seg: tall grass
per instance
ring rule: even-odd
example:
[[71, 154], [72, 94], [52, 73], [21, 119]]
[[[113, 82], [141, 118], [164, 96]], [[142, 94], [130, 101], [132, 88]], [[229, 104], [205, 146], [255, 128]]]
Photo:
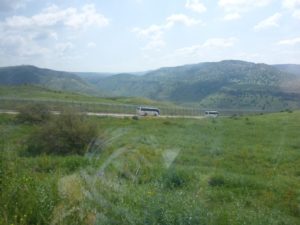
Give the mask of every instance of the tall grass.
[[1, 201], [6, 204], [0, 204], [0, 224], [154, 224], [228, 224], [232, 225], [249, 224], [284, 224], [288, 225], [299, 224], [300, 216], [299, 200], [300, 196], [299, 168], [300, 162], [300, 112], [228, 118], [212, 120], [168, 119], [136, 119], [89, 118], [102, 132], [104, 137], [99, 145], [92, 145], [93, 150], [83, 156], [56, 156], [40, 155], [33, 157], [27, 157], [20, 155], [24, 147], [23, 140], [29, 133], [34, 132], [34, 126], [16, 123], [11, 116], [0, 116], [1, 140]]

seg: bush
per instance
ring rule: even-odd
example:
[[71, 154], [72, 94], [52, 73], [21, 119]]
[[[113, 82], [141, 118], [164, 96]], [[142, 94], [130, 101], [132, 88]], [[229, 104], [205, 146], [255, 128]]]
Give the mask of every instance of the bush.
[[171, 123], [173, 122], [168, 121], [164, 121], [163, 124], [168, 126], [173, 124]]
[[46, 105], [39, 103], [32, 103], [34, 104], [29, 104], [22, 107], [18, 109], [19, 111], [19, 113], [17, 117], [17, 120], [22, 123], [40, 123], [46, 121], [50, 119], [51, 113], [49, 109]]
[[234, 114], [230, 116], [231, 119], [238, 120], [239, 119], [239, 115], [238, 114]]
[[139, 120], [139, 117], [135, 115], [136, 116], [132, 116], [132, 119], [135, 120]]
[[224, 177], [219, 175], [214, 175], [216, 176], [213, 176], [209, 179], [208, 184], [213, 187], [221, 186], [225, 185], [225, 181]]
[[82, 115], [66, 111], [61, 114], [54, 117], [45, 124], [38, 129], [29, 137], [28, 142], [27, 152], [34, 155], [43, 153], [50, 154], [66, 155], [73, 154], [83, 155], [87, 152], [89, 144], [95, 140], [96, 134], [96, 127], [88, 121], [86, 117]]

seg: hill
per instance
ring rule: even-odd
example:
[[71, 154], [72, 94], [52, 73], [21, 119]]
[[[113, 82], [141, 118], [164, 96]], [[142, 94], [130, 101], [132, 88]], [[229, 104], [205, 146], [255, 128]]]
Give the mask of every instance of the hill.
[[4, 67], [0, 68], [0, 85], [21, 85], [26, 84], [37, 85], [48, 88], [56, 90], [60, 90], [76, 92], [83, 93], [96, 94], [98, 93], [92, 86], [76, 75], [71, 73], [58, 71], [47, 69], [42, 69], [34, 66], [24, 65], [22, 66]]
[[142, 96], [157, 100], [166, 100], [179, 103], [192, 104], [196, 104], [202, 107], [213, 108], [227, 108], [270, 109], [281, 109], [291, 107], [300, 107], [299, 102], [300, 96], [295, 88], [300, 82], [295, 75], [283, 71], [273, 66], [262, 64], [257, 64], [243, 61], [227, 60], [227, 61], [203, 63], [174, 67], [167, 67], [151, 71], [141, 76], [136, 76], [132, 74], [119, 74], [107, 77], [101, 77], [94, 81], [95, 86], [100, 90], [110, 95], [119, 96]]
[[50, 108], [53, 110], [61, 110], [61, 107], [71, 107], [85, 111], [101, 113], [135, 113], [136, 107], [139, 105], [146, 105], [158, 107], [162, 109], [166, 112], [170, 113], [171, 108], [175, 114], [181, 108], [169, 102], [158, 102], [147, 98], [129, 97], [101, 97], [78, 93], [63, 91], [57, 91], [38, 86], [30, 85], [19, 85], [17, 86], [0, 86], [0, 110], [19, 110], [19, 108], [33, 102], [46, 104]]
[[295, 75], [299, 75], [300, 77], [300, 65], [296, 64], [279, 64], [277, 65], [272, 65], [275, 67], [281, 70], [281, 71], [290, 73]]
[[204, 108], [222, 109], [269, 110], [280, 110], [290, 108], [300, 108], [300, 76], [297, 75], [298, 65], [277, 65], [257, 64], [249, 62], [233, 60], [227, 60], [219, 62], [210, 62], [174, 67], [167, 67], [140, 73], [122, 73], [118, 74], [108, 73], [71, 73], [39, 68], [32, 66], [24, 66], [6, 67], [0, 68], [0, 85], [20, 85], [24, 84], [35, 85], [54, 90], [81, 93], [97, 96], [108, 97], [130, 97], [151, 99], [157, 101], [165, 101], [172, 102], [183, 105], [191, 105]]
[[300, 65], [294, 64], [278, 64], [280, 65], [275, 65], [273, 66], [284, 72], [286, 72], [294, 75], [294, 78], [292, 79], [287, 79], [282, 83], [282, 87], [286, 92], [293, 93], [300, 93]]

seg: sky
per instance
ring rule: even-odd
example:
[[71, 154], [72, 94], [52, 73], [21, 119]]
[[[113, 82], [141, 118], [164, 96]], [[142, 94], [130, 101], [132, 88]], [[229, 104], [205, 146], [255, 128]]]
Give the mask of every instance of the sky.
[[58, 70], [89, 72], [132, 72], [149, 70], [161, 67], [232, 59], [271, 64], [290, 63], [300, 64], [300, 0], [130, 0], [13, 0], [0, 0], [0, 66], [25, 65], [31, 65]]

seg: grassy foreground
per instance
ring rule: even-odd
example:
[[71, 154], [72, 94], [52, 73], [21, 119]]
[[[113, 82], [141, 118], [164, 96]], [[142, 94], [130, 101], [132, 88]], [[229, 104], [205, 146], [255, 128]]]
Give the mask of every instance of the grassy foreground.
[[89, 118], [97, 125], [99, 132], [99, 141], [90, 146], [90, 153], [84, 156], [52, 156], [42, 155], [33, 157], [25, 156], [24, 151], [27, 136], [35, 130], [36, 126], [18, 124], [12, 116], [0, 115], [0, 194], [0, 224], [213, 224], [217, 225], [228, 224], [232, 225], [249, 224], [284, 224], [291, 225], [300, 223], [300, 112], [255, 116], [196, 120], [182, 119], [137, 119]]

